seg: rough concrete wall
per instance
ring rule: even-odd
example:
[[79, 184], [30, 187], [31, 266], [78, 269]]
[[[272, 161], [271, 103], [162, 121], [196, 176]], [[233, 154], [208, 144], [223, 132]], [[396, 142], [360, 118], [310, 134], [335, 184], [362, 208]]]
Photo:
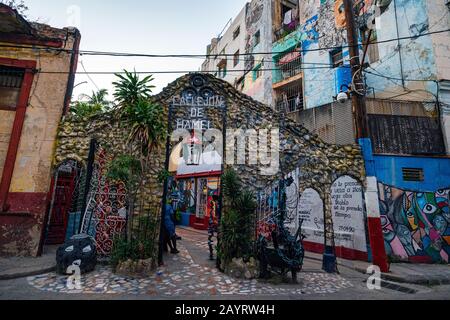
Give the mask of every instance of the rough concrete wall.
[[[434, 34], [431, 36], [437, 71], [437, 80], [445, 80], [440, 83], [440, 98], [443, 104], [441, 105], [442, 121], [444, 136], [447, 148], [447, 153], [450, 154], [450, 71], [450, 37], [448, 32], [444, 33]], [[443, 1], [428, 0], [426, 3], [427, 7], [430, 27], [430, 31], [436, 31], [449, 29], [450, 23], [450, 10], [445, 6]]]
[[[32, 88], [21, 137], [12, 179], [8, 201], [11, 205], [10, 212], [25, 212], [29, 214], [18, 217], [8, 213], [2, 214], [1, 221], [2, 231], [0, 255], [37, 255], [46, 209], [47, 194], [50, 187], [52, 162], [58, 125], [62, 115], [68, 79], [68, 73], [54, 74], [39, 73], [34, 76]], [[71, 54], [62, 52], [58, 54], [54, 53], [27, 49], [0, 48], [0, 57], [22, 60], [33, 60], [37, 62], [37, 68], [43, 71], [69, 72]], [[0, 161], [6, 156], [13, 115], [9, 115], [0, 122], [0, 131], [2, 136], [0, 146]], [[63, 48], [71, 50], [74, 43], [74, 38], [70, 34]], [[3, 171], [4, 160], [0, 164], [0, 171]], [[17, 228], [20, 224], [21, 231]]]

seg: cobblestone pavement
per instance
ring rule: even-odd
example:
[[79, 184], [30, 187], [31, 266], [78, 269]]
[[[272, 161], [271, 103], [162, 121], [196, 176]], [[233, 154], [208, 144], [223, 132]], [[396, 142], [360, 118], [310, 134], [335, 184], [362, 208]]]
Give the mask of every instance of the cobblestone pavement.
[[[299, 274], [299, 284], [276, 284], [251, 280], [240, 280], [229, 277], [221, 273], [214, 267], [214, 263], [207, 260], [208, 252], [207, 235], [182, 229], [178, 229], [178, 233], [183, 239], [178, 246], [181, 254], [165, 256], [165, 266], [157, 270], [152, 276], [142, 279], [127, 278], [113, 274], [110, 268], [105, 266], [100, 266], [93, 272], [82, 276], [82, 290], [71, 290], [66, 287], [67, 277], [51, 273], [27, 278], [28, 284], [42, 291], [55, 293], [76, 294], [145, 295], [163, 297], [203, 296], [216, 297], [231, 295], [244, 296], [258, 295], [271, 296], [298, 296], [314, 294], [332, 294], [353, 286], [351, 282], [338, 275], [324, 273], [319, 270], [313, 271], [306, 271]], [[193, 257], [202, 257], [194, 259]]]

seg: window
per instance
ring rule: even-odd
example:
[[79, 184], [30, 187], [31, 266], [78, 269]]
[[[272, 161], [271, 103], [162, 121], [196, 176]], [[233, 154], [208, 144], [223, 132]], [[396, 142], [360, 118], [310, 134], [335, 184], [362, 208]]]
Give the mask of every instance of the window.
[[369, 40], [368, 38], [370, 31], [368, 28], [363, 28], [365, 29], [360, 29], [361, 37], [364, 48], [370, 40], [370, 44], [367, 50], [367, 59], [370, 63], [374, 63], [378, 61], [379, 61], [379, 51], [378, 44], [376, 43], [378, 40], [377, 35], [377, 31], [373, 30]]
[[218, 64], [218, 77], [223, 78], [225, 78], [227, 74], [227, 61], [228, 60], [224, 59]]
[[343, 60], [343, 50], [341, 49], [337, 49], [339, 50], [335, 50], [330, 53], [331, 57], [331, 63], [333, 66], [333, 68], [339, 67], [343, 65], [344, 61]]
[[254, 38], [254, 43], [253, 47], [257, 47], [255, 46], [259, 45], [261, 39], [260, 38], [260, 30], [259, 30], [255, 33]]
[[241, 51], [237, 50], [234, 55], [233, 60], [233, 66], [235, 67], [239, 64], [240, 52]]
[[262, 64], [257, 65], [253, 71], [253, 81], [255, 81], [262, 76]]
[[239, 36], [240, 32], [240, 25], [233, 33], [233, 40], [234, 40]]
[[17, 68], [0, 66], [0, 109], [11, 110], [15, 110], [16, 105], [19, 97], [23, 79], [24, 75], [24, 70]]

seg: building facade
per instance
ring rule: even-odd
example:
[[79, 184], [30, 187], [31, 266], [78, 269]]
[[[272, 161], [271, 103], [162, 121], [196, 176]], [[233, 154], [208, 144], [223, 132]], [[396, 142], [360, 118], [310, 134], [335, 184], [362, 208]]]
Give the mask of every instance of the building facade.
[[49, 195], [51, 188], [51, 173], [58, 126], [62, 117], [69, 108], [76, 68], [80, 34], [78, 30], [69, 28], [63, 29], [56, 29], [46, 25], [28, 22], [10, 7], [0, 4], [0, 178], [0, 255], [39, 255], [42, 247], [47, 217], [48, 208], [50, 204]]
[[[386, 253], [393, 261], [430, 262], [448, 262], [450, 251], [450, 216], [449, 205], [450, 173], [449, 143], [450, 35], [446, 31], [450, 23], [450, 9], [446, 1], [424, 0], [354, 0], [355, 22], [360, 45], [360, 59], [364, 58], [362, 71], [364, 80], [369, 128], [369, 139], [359, 141], [364, 151], [368, 179], [366, 187], [367, 195], [366, 201], [368, 220], [374, 216], [376, 227], [367, 226], [374, 234], [383, 233]], [[272, 56], [264, 76], [271, 79], [271, 103], [266, 102], [318, 135], [326, 142], [341, 145], [353, 143], [356, 139], [352, 102], [338, 103], [337, 98], [338, 93], [350, 91], [353, 83], [347, 39], [347, 26], [343, 0], [303, 0], [299, 1], [273, 0], [266, 3], [271, 11], [269, 22]], [[247, 91], [237, 88], [255, 98], [264, 91]]]
[[211, 43], [207, 48], [207, 57], [201, 68], [201, 72], [209, 72], [233, 85], [238, 90], [267, 105], [272, 105], [272, 76], [270, 72], [263, 71], [272, 69], [271, 49], [272, 47], [272, 31], [271, 27], [272, 15], [272, 0], [253, 0], [245, 5], [239, 14], [233, 21], [230, 27], [227, 28], [223, 35], [212, 39]]

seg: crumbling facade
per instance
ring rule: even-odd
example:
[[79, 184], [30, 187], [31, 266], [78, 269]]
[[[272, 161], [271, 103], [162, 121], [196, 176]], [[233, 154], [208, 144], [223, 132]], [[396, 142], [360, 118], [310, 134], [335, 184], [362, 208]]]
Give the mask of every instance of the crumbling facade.
[[0, 4], [0, 178], [0, 255], [38, 255], [42, 246], [48, 208], [52, 166], [58, 125], [63, 115], [69, 108], [76, 68], [80, 34], [75, 28], [58, 29], [45, 25], [28, 22], [10, 7]]

